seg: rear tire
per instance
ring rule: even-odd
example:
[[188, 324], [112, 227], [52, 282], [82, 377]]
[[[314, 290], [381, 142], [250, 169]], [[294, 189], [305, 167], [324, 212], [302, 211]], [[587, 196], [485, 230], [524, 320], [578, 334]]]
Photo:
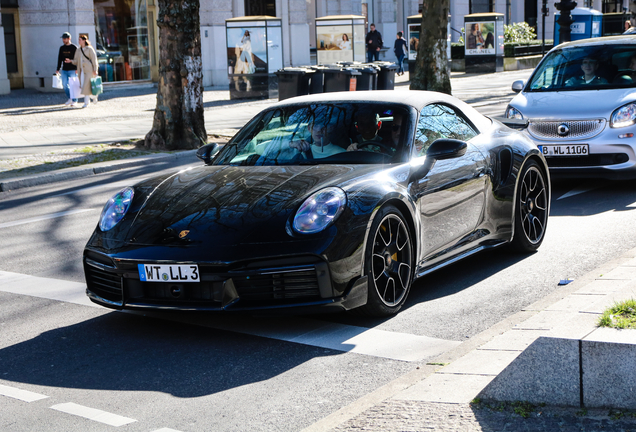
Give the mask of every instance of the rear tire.
[[540, 246], [544, 238], [548, 219], [549, 197], [545, 175], [536, 161], [530, 159], [521, 172], [515, 204], [514, 227], [514, 237], [511, 243], [511, 249], [527, 253], [536, 251]]
[[365, 252], [365, 273], [368, 277], [368, 295], [367, 304], [358, 309], [360, 313], [373, 316], [388, 316], [397, 313], [406, 301], [412, 283], [414, 270], [413, 261], [413, 244], [408, 227], [401, 212], [393, 206], [388, 205], [380, 210], [376, 216], [371, 228], [369, 237]]

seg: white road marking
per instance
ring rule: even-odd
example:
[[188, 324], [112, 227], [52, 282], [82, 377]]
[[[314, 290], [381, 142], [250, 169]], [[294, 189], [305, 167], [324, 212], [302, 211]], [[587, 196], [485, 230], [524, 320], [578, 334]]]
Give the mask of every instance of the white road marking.
[[26, 402], [33, 402], [50, 397], [48, 396], [32, 392], [3, 385], [0, 385], [0, 395], [6, 396]]
[[[436, 356], [457, 346], [460, 342], [404, 333], [400, 333], [322, 321], [299, 317], [276, 320], [250, 319], [243, 317], [235, 317], [229, 314], [217, 319], [211, 319], [195, 314], [168, 315], [145, 310], [145, 315], [153, 316], [160, 319], [169, 319], [201, 326], [301, 344], [395, 360], [413, 362]], [[88, 300], [85, 294], [86, 284], [59, 280], [0, 271], [0, 291], [102, 308]]]
[[75, 214], [80, 213], [91, 211], [95, 211], [97, 209], [79, 209], [75, 210], [54, 213], [46, 215], [9, 222], [4, 223], [0, 223], [0, 228], [6, 228], [26, 224], [51, 219], [62, 217]]
[[52, 409], [69, 414], [74, 415], [109, 425], [117, 427], [132, 423], [138, 421], [133, 419], [128, 418], [96, 409], [87, 407], [70, 402], [70, 403], [57, 404], [51, 407]]
[[38, 277], [15, 273], [0, 271], [0, 291], [60, 301], [88, 306], [100, 307], [89, 300], [85, 293], [86, 288], [86, 284], [55, 279]]

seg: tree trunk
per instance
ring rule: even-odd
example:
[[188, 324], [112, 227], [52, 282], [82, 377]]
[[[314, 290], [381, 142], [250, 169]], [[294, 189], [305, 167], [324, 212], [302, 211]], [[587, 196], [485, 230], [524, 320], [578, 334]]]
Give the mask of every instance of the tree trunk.
[[151, 149], [195, 149], [208, 142], [204, 122], [201, 47], [199, 12], [199, 0], [158, 0], [159, 54], [159, 78], [156, 107], [152, 129], [145, 137], [144, 147]]
[[410, 76], [410, 89], [436, 91], [451, 94], [451, 87], [447, 51], [447, 25], [450, 0], [424, 0], [422, 6], [422, 21], [416, 63], [416, 73]]

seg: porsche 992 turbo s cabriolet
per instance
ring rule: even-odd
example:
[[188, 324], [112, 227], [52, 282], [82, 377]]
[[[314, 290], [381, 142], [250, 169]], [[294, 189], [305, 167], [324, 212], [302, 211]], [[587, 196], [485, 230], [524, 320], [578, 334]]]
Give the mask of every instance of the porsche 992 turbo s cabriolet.
[[146, 180], [117, 192], [104, 207], [98, 225], [86, 246], [83, 259], [89, 298], [97, 304], [118, 309], [159, 309], [229, 311], [295, 308], [301, 311], [354, 309], [375, 316], [394, 314], [404, 305], [414, 280], [444, 266], [482, 250], [505, 245], [524, 252], [536, 251], [544, 239], [549, 213], [550, 183], [545, 159], [536, 146], [520, 132], [483, 116], [456, 98], [441, 93], [413, 91], [335, 92], [288, 99], [262, 111], [221, 148], [213, 143], [199, 149], [202, 166]]

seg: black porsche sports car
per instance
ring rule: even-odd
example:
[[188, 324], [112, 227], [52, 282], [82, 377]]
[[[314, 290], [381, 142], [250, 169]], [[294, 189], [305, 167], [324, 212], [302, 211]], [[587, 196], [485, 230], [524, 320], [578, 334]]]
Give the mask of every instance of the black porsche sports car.
[[201, 147], [197, 153], [205, 165], [144, 181], [120, 191], [104, 206], [99, 225], [85, 247], [84, 262], [88, 297], [97, 304], [118, 309], [161, 309], [229, 311], [286, 308], [347, 310], [355, 308], [370, 315], [395, 314], [405, 302], [414, 279], [482, 250], [508, 244], [519, 251], [534, 252], [544, 240], [550, 205], [550, 183], [545, 159], [534, 144], [518, 131], [483, 116], [458, 99], [441, 93], [412, 91], [334, 92], [288, 99], [262, 111], [221, 148], [214, 143]]

